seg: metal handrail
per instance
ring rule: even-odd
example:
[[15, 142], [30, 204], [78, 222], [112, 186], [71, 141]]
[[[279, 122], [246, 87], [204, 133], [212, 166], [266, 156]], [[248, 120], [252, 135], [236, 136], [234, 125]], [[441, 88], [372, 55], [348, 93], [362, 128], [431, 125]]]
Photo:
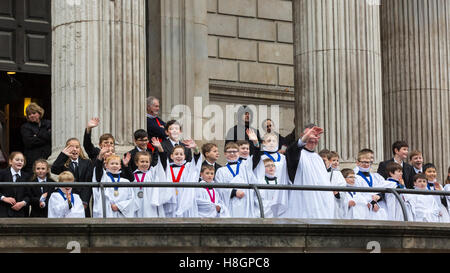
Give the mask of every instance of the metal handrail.
[[59, 188], [60, 187], [68, 187], [75, 188], [80, 187], [101, 188], [102, 198], [102, 205], [104, 218], [106, 218], [106, 205], [105, 201], [104, 188], [113, 187], [160, 187], [203, 188], [221, 188], [244, 189], [253, 189], [256, 193], [260, 209], [261, 218], [264, 218], [264, 210], [260, 190], [293, 190], [316, 191], [360, 192], [392, 193], [400, 203], [402, 210], [404, 221], [408, 221], [405, 203], [399, 194], [412, 194], [429, 195], [450, 196], [450, 191], [438, 191], [410, 189], [357, 187], [327, 186], [295, 185], [278, 185], [256, 184], [234, 183], [212, 183], [184, 182], [180, 183], [166, 182], [135, 183], [131, 182], [117, 182], [113, 183], [109, 182], [27, 182], [0, 182], [0, 187], [43, 187], [43, 186]]

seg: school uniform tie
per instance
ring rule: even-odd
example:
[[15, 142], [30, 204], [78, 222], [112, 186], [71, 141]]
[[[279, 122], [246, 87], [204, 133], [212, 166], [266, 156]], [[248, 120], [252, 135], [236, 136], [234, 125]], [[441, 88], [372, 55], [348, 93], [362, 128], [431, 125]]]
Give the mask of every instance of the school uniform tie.
[[15, 174], [15, 178], [14, 182], [16, 182], [21, 178], [20, 174]]

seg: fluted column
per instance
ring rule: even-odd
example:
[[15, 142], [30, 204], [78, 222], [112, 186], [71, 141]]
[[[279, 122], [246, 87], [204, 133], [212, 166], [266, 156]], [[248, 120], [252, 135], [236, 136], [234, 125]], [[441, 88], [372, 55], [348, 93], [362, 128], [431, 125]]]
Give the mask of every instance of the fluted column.
[[351, 0], [293, 0], [294, 14], [295, 77], [296, 125], [299, 129], [308, 123], [313, 122], [325, 128], [325, 133], [320, 143], [319, 149], [326, 147], [339, 153], [343, 161], [355, 161], [358, 151], [363, 148], [370, 148], [375, 151], [375, 160], [383, 159], [383, 138], [382, 109], [380, 33], [379, 6], [373, 5], [373, 1]]
[[146, 93], [145, 0], [69, 0], [65, 1], [53, 0], [52, 5], [52, 124], [52, 146], [54, 155], [60, 152], [64, 146], [66, 140], [71, 137], [77, 137], [82, 141], [85, 126], [88, 120], [95, 116], [100, 118], [100, 126], [93, 130], [92, 139], [93, 143], [97, 145], [99, 136], [104, 133], [112, 133], [116, 140], [116, 149], [118, 153], [131, 147], [133, 142], [132, 136], [136, 129], [145, 128], [145, 118], [146, 108], [145, 99]]
[[[203, 107], [209, 104], [209, 75], [207, 70], [208, 60], [208, 55], [207, 40], [208, 36], [207, 25], [207, 0], [161, 0], [160, 4], [161, 12], [161, 96], [162, 115], [164, 119], [170, 118], [173, 108], [178, 105], [186, 106], [181, 121], [184, 127], [185, 137], [190, 137], [200, 141], [202, 130], [201, 124]], [[177, 109], [182, 110], [182, 107]]]
[[450, 0], [388, 0], [382, 2], [381, 14], [382, 22], [383, 76], [383, 96], [385, 124], [385, 155], [391, 154], [390, 145], [397, 140], [406, 140], [411, 148], [423, 151], [425, 162], [434, 162], [438, 168], [440, 182], [442, 181], [450, 163], [450, 8]]

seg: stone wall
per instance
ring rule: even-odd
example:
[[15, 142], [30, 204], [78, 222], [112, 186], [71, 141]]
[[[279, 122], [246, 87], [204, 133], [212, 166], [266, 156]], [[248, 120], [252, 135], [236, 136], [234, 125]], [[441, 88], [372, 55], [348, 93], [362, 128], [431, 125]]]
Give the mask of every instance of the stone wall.
[[[209, 60], [208, 67], [210, 83], [210, 102], [222, 106], [224, 110], [226, 105], [235, 104], [268, 105], [280, 105], [279, 117], [280, 122], [276, 126], [281, 135], [288, 135], [294, 127], [294, 66], [293, 47], [292, 2], [275, 0], [208, 0], [207, 4], [208, 42], [208, 52]], [[223, 129], [225, 135], [228, 129], [225, 125]], [[258, 119], [258, 126], [261, 126], [262, 119]]]

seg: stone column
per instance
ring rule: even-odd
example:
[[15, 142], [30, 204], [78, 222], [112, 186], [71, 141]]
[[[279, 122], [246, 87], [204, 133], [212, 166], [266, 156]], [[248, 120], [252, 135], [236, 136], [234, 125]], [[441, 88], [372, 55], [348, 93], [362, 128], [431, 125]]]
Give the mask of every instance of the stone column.
[[408, 142], [411, 151], [417, 149], [423, 152], [425, 162], [434, 162], [437, 166], [441, 182], [446, 176], [450, 161], [450, 29], [450, 2], [446, 0], [401, 0], [391, 1], [387, 0], [382, 2], [381, 14], [382, 22], [383, 76], [383, 92], [385, 135], [385, 154], [391, 156], [390, 145], [397, 140], [404, 140]]
[[369, 148], [375, 151], [375, 161], [383, 159], [383, 140], [381, 70], [379, 6], [370, 4], [374, 1], [350, 0], [299, 0], [293, 1], [294, 15], [296, 127], [300, 130], [307, 123], [314, 122], [325, 129], [325, 133], [320, 143], [319, 149], [325, 148], [337, 151], [343, 161], [354, 162], [359, 150], [363, 148]]
[[[194, 126], [194, 120], [201, 121], [203, 108], [209, 101], [209, 90], [208, 57], [207, 0], [160, 0], [152, 3], [149, 9], [153, 7], [160, 9], [161, 31], [155, 38], [160, 40], [160, 46], [151, 41], [156, 52], [149, 55], [150, 61], [149, 75], [151, 84], [150, 94], [161, 98], [161, 117], [167, 121], [170, 117], [174, 106], [181, 105], [187, 106], [184, 110], [180, 108], [185, 116], [182, 120], [185, 137], [190, 137], [201, 140], [201, 123], [197, 122]], [[159, 16], [154, 11], [152, 16]], [[149, 19], [150, 23], [156, 19]], [[161, 88], [154, 88], [156, 86]]]
[[68, 0], [64, 1], [54, 0], [52, 4], [52, 115], [52, 137], [53, 155], [56, 156], [63, 148], [67, 139], [71, 137], [77, 137], [82, 141], [85, 126], [88, 120], [93, 117], [100, 117], [100, 125], [92, 131], [92, 142], [97, 145], [99, 136], [104, 133], [112, 133], [116, 140], [116, 152], [120, 153], [129, 149], [133, 144], [133, 132], [138, 129], [146, 127], [145, 118], [146, 108], [145, 99], [146, 93], [145, 0]]

